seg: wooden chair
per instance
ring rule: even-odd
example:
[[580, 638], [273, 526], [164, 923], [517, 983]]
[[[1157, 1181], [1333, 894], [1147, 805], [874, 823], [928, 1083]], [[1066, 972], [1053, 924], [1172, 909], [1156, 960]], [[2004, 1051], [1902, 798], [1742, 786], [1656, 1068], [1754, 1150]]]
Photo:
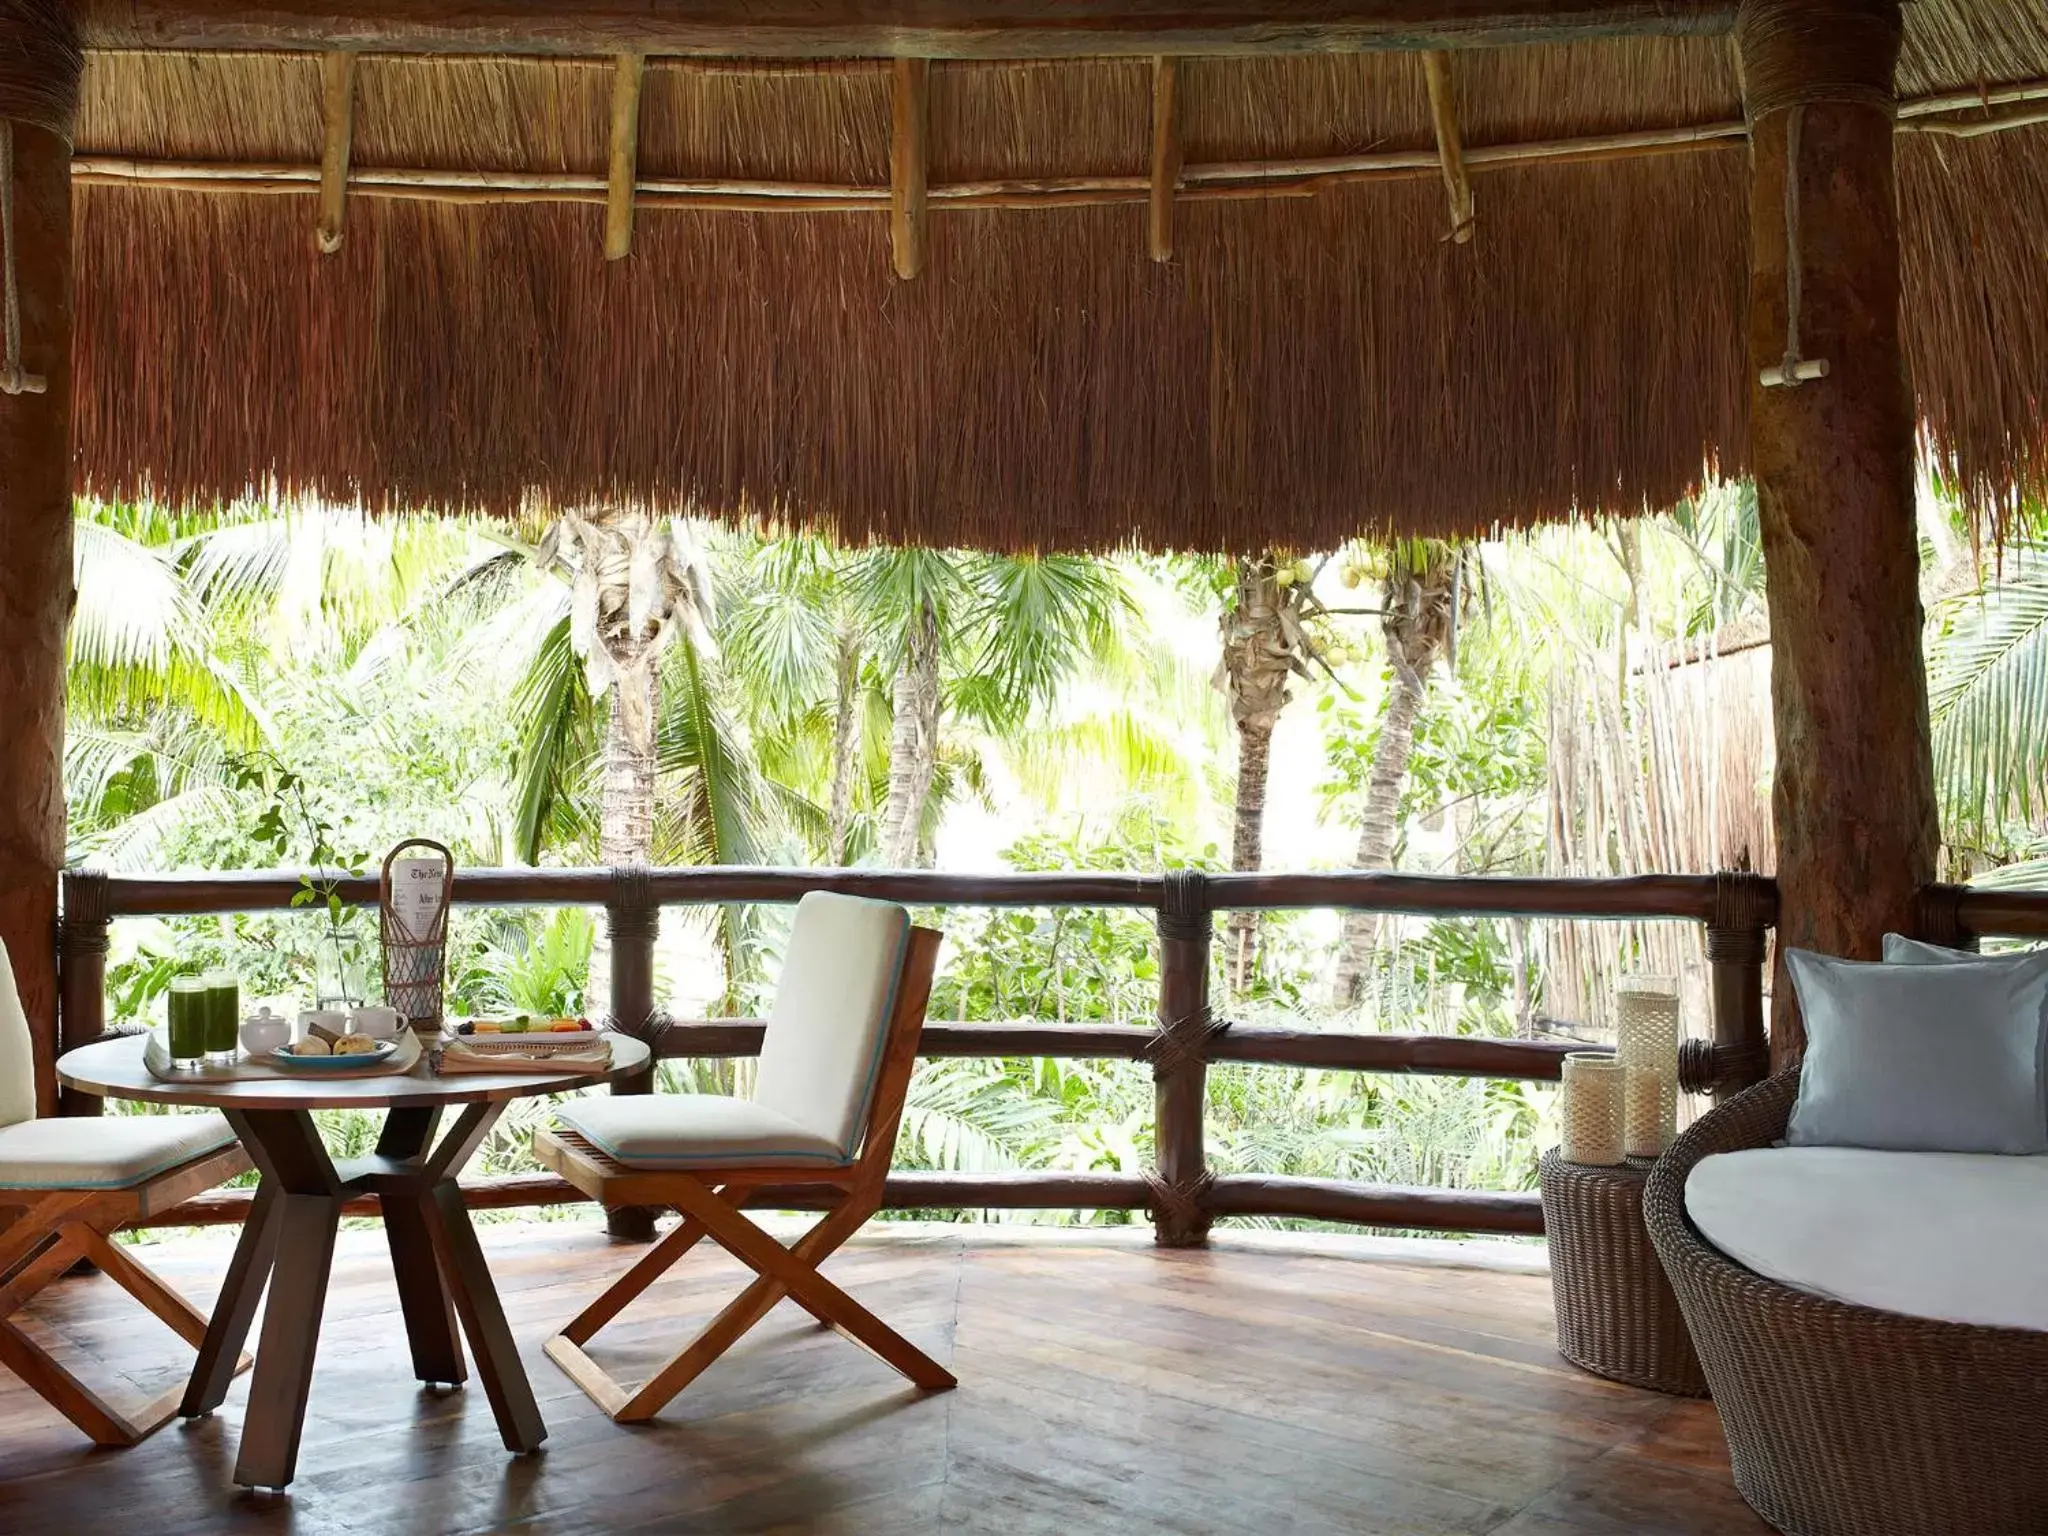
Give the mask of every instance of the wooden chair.
[[[912, 926], [904, 908], [815, 891], [799, 904], [751, 1100], [709, 1095], [626, 1096], [575, 1100], [558, 1110], [558, 1126], [536, 1136], [537, 1157], [591, 1197], [608, 1204], [672, 1206], [682, 1221], [545, 1346], [547, 1354], [617, 1422], [647, 1421], [786, 1296], [929, 1391], [954, 1387], [955, 1377], [818, 1273], [818, 1267], [879, 1209], [929, 996], [940, 934]], [[748, 1265], [759, 1277], [684, 1348], [638, 1387], [619, 1384], [582, 1347], [650, 1284], [707, 1236]], [[741, 1213], [745, 1204], [822, 1195], [830, 1202], [821, 1221], [787, 1248]]]
[[[116, 1242], [112, 1233], [246, 1171], [251, 1162], [221, 1115], [35, 1118], [31, 1038], [4, 946], [0, 946], [0, 1221], [0, 1362], [102, 1447], [135, 1445], [176, 1413], [185, 1391], [184, 1383], [143, 1406], [123, 1411], [102, 1398], [36, 1343], [13, 1320], [31, 1298], [81, 1260], [89, 1260], [197, 1350], [206, 1335], [209, 1320]], [[251, 1360], [243, 1354], [235, 1367], [246, 1370]]]

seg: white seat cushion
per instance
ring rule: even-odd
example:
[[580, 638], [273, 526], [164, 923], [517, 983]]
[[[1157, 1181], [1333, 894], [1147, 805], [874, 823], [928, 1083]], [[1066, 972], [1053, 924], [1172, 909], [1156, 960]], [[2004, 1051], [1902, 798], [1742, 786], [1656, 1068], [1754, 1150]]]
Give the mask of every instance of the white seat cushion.
[[813, 891], [798, 903], [756, 1076], [755, 1101], [829, 1143], [843, 1160], [851, 1160], [862, 1141], [911, 926], [906, 908], [896, 904]]
[[113, 1189], [130, 1187], [235, 1141], [234, 1131], [219, 1114], [198, 1115], [127, 1115], [29, 1120], [0, 1128], [0, 1187], [23, 1189]]
[[721, 1096], [656, 1094], [581, 1098], [562, 1104], [555, 1114], [559, 1122], [575, 1130], [617, 1162], [628, 1167], [658, 1169], [759, 1166], [813, 1169], [846, 1165], [849, 1160], [831, 1139], [817, 1135], [758, 1102]]
[[1687, 1214], [1707, 1240], [1735, 1261], [1773, 1280], [1823, 1297], [1912, 1316], [1979, 1325], [2048, 1330], [2048, 1157], [1893, 1151], [1840, 1147], [1785, 1147], [1746, 1150], [1706, 1157], [1691, 1171], [1685, 1193]]

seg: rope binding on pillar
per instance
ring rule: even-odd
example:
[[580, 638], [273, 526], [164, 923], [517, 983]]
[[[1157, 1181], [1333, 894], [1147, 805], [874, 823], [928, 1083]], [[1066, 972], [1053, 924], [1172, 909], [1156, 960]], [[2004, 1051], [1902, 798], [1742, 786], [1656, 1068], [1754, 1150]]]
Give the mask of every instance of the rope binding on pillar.
[[1801, 357], [1799, 338], [1802, 267], [1799, 185], [1801, 141], [1806, 107], [1820, 105], [1866, 106], [1892, 118], [1896, 113], [1894, 78], [1902, 28], [1897, 4], [1866, 0], [1741, 0], [1735, 30], [1743, 66], [1745, 108], [1751, 125], [1779, 111], [1785, 112], [1786, 345], [1781, 363], [1759, 371], [1764, 387], [1789, 387], [1828, 376], [1828, 361]]
[[1801, 359], [1799, 347], [1799, 331], [1803, 256], [1800, 247], [1799, 158], [1805, 103], [1789, 106], [1786, 125], [1784, 213], [1786, 236], [1786, 343], [1781, 364], [1760, 371], [1760, 382], [1767, 387], [1795, 387], [1802, 381], [1826, 377], [1830, 367], [1825, 359]]

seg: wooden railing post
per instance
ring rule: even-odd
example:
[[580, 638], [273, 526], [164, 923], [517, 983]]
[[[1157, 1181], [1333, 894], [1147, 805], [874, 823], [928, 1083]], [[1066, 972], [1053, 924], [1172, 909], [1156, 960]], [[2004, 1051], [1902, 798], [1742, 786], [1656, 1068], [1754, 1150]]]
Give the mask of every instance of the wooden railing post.
[[1214, 1179], [1205, 1164], [1206, 1051], [1211, 1037], [1223, 1027], [1211, 1017], [1208, 992], [1212, 912], [1206, 877], [1198, 871], [1168, 871], [1157, 917], [1160, 952], [1159, 1024], [1147, 1050], [1155, 1078], [1155, 1169], [1148, 1174], [1156, 1242], [1165, 1247], [1203, 1246], [1212, 1220], [1205, 1203]]
[[[61, 877], [62, 907], [59, 929], [59, 1053], [99, 1040], [106, 1029], [105, 994], [106, 960], [110, 943], [110, 921], [105, 874], [93, 871], [69, 871]], [[65, 1090], [60, 1093], [60, 1112], [66, 1115], [91, 1116], [102, 1113], [102, 1097]]]
[[1719, 1099], [1761, 1080], [1770, 1070], [1763, 1001], [1763, 973], [1775, 892], [1772, 881], [1755, 875], [1723, 871], [1716, 876], [1714, 912], [1707, 925], [1706, 948], [1710, 967], [1712, 1042], [1688, 1041], [1681, 1060], [1681, 1084], [1690, 1091], [1703, 1091]]
[[[657, 1029], [654, 990], [654, 953], [661, 911], [653, 898], [647, 870], [635, 867], [611, 870], [611, 894], [605, 909], [611, 956], [609, 1012], [613, 1027], [646, 1039]], [[657, 1212], [650, 1207], [620, 1206], [607, 1209], [607, 1229], [613, 1238], [627, 1241], [652, 1242]], [[646, 1094], [655, 1089], [652, 1065], [647, 1071], [613, 1082], [613, 1094]]]

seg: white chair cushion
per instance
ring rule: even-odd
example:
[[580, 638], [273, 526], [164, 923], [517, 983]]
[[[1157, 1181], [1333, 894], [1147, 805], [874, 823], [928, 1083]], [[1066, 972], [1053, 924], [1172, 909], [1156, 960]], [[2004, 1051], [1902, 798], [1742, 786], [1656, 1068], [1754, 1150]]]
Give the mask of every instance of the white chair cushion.
[[1839, 1147], [1782, 1147], [1745, 1150], [1703, 1158], [1687, 1178], [1686, 1213], [1708, 1241], [1732, 1259], [1771, 1279], [1825, 1298], [1912, 1316], [1979, 1325], [2048, 1330], [2048, 1157], [1892, 1151]]
[[0, 1128], [0, 1187], [23, 1189], [114, 1189], [130, 1187], [235, 1141], [234, 1131], [219, 1114], [198, 1115], [120, 1115], [32, 1120]]
[[756, 1166], [810, 1168], [846, 1165], [849, 1160], [834, 1142], [809, 1131], [758, 1102], [721, 1096], [657, 1094], [577, 1098], [559, 1106], [555, 1117], [618, 1162], [629, 1167], [656, 1169]]
[[36, 1113], [36, 1091], [32, 1037], [20, 1000], [14, 972], [4, 944], [0, 944], [0, 1128], [33, 1119]]
[[862, 1140], [911, 927], [908, 911], [896, 904], [811, 891], [798, 904], [757, 1073], [754, 1100], [835, 1149], [841, 1161], [851, 1161]]

